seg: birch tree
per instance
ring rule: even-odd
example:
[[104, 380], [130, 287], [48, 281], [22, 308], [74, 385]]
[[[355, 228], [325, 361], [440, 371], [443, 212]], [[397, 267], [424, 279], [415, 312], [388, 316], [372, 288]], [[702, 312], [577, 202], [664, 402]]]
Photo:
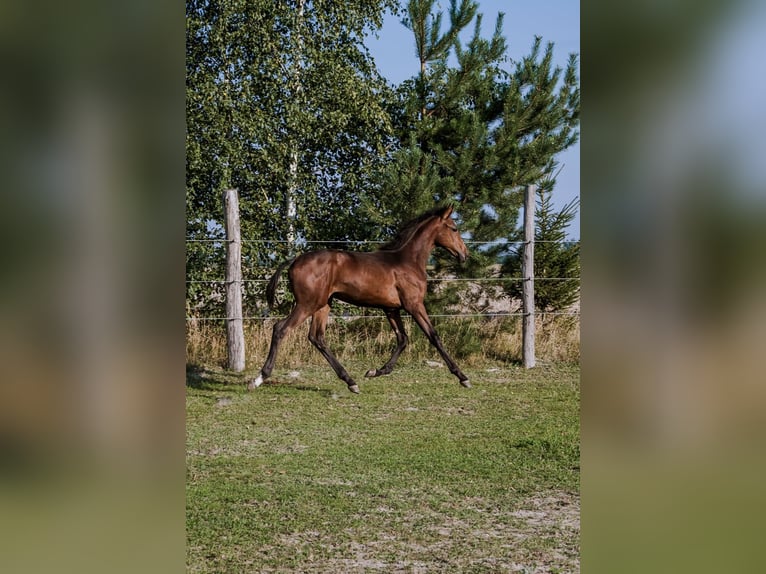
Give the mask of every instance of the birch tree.
[[[326, 0], [188, 0], [186, 6], [187, 46], [187, 138], [187, 236], [203, 237], [222, 232], [221, 190], [230, 187], [239, 189], [243, 238], [250, 239], [276, 239], [294, 244], [303, 240], [331, 240], [362, 237], [368, 231], [356, 214], [359, 192], [382, 161], [393, 130], [383, 104], [387, 88], [363, 42], [366, 36], [381, 26], [385, 10], [395, 8], [394, 0], [353, 0], [345, 3]], [[274, 257], [287, 255], [281, 243], [242, 250], [248, 266], [269, 265]], [[187, 250], [187, 265], [198, 273], [218, 274], [211, 270], [215, 257], [197, 248]]]

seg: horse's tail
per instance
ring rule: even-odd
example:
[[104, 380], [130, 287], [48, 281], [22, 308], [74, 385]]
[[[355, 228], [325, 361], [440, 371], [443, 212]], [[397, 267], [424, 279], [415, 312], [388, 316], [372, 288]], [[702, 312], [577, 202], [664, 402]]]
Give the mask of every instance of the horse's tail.
[[294, 259], [289, 259], [280, 264], [274, 274], [269, 281], [266, 290], [266, 297], [269, 308], [273, 309], [275, 306], [275, 293], [277, 285], [281, 276], [282, 271], [294, 261]]

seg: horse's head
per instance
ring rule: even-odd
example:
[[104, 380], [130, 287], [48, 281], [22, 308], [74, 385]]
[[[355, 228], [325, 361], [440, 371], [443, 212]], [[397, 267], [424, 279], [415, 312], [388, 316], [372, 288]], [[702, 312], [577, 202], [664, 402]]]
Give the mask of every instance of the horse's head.
[[453, 210], [453, 205], [448, 205], [439, 216], [439, 225], [434, 241], [436, 245], [444, 248], [451, 254], [462, 262], [464, 262], [468, 256], [468, 250], [455, 223], [451, 218]]

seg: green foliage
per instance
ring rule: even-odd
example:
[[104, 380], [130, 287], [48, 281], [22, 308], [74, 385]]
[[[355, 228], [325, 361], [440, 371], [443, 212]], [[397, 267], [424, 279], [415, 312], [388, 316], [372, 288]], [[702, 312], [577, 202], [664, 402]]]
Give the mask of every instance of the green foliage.
[[[565, 310], [579, 299], [580, 257], [579, 242], [566, 242], [566, 230], [576, 214], [579, 202], [576, 198], [556, 212], [552, 205], [552, 194], [550, 185], [538, 187], [535, 217], [536, 221], [534, 255], [534, 276], [542, 280], [535, 281], [535, 305], [538, 310], [552, 312]], [[521, 277], [522, 247], [518, 246], [503, 263], [502, 273], [511, 277]], [[511, 281], [506, 284], [506, 291], [510, 297], [522, 298], [522, 281]]]
[[[365, 200], [366, 216], [376, 222], [404, 220], [434, 203], [455, 202], [458, 221], [470, 240], [488, 243], [482, 248], [473, 250], [468, 262], [459, 271], [462, 276], [483, 277], [491, 275], [504, 249], [499, 242], [515, 235], [523, 189], [528, 184], [549, 180], [556, 165], [555, 156], [578, 141], [579, 93], [576, 56], [571, 54], [566, 70], [553, 66], [553, 43], [543, 47], [541, 39], [536, 37], [529, 55], [508, 67], [506, 42], [502, 32], [504, 14], [498, 15], [491, 39], [481, 37], [482, 17], [475, 1], [450, 2], [449, 25], [442, 34], [443, 12], [434, 11], [435, 0], [410, 0], [403, 22], [413, 33], [421, 70], [399, 87], [389, 107], [399, 147], [381, 173], [380, 184]], [[430, 297], [430, 308], [439, 310], [459, 302], [453, 288], [446, 288]], [[434, 260], [436, 273], [458, 273], [457, 263], [438, 254]], [[473, 36], [464, 45], [457, 36], [473, 21]], [[451, 54], [457, 65], [448, 64]], [[482, 296], [477, 292], [473, 305]]]
[[416, 56], [420, 62], [421, 74], [425, 72], [425, 68], [428, 62], [443, 59], [456, 41], [458, 33], [469, 24], [475, 15], [478, 7], [476, 3], [471, 0], [462, 0], [459, 7], [456, 0], [451, 0], [450, 11], [450, 26], [446, 33], [441, 33], [443, 12], [433, 12], [435, 0], [409, 0], [405, 16], [402, 20], [402, 24], [412, 31], [415, 37]]
[[[356, 189], [364, 185], [371, 167], [380, 160], [388, 131], [388, 116], [379, 104], [386, 87], [362, 43], [365, 35], [382, 24], [382, 12], [391, 1], [339, 2], [304, 0], [290, 2], [219, 0], [190, 0], [187, 7], [187, 218], [221, 221], [220, 192], [227, 187], [239, 187], [244, 236], [285, 238], [290, 223], [307, 239], [332, 239], [362, 232], [353, 216]], [[296, 222], [287, 222], [287, 192], [293, 193], [297, 209]]]
[[[200, 238], [223, 234], [222, 191], [232, 186], [239, 189], [243, 239], [286, 239], [294, 232], [296, 239], [316, 240], [363, 239], [370, 233], [358, 216], [359, 190], [370, 185], [371, 174], [383, 160], [391, 129], [388, 114], [382, 105], [388, 88], [363, 44], [365, 36], [381, 26], [384, 11], [395, 6], [394, 0], [356, 0], [348, 3], [325, 0], [190, 0], [186, 3], [187, 179], [186, 183], [187, 237]], [[245, 269], [273, 266], [273, 260], [286, 258], [293, 247], [279, 244], [244, 244]], [[213, 276], [220, 267], [210, 250], [197, 246], [187, 249], [187, 274], [197, 280]], [[193, 297], [197, 286], [187, 288], [187, 295]], [[290, 215], [289, 203], [295, 205], [295, 216]]]
[[[481, 37], [483, 19], [474, 0], [451, 0], [445, 13], [435, 0], [409, 0], [403, 8], [403, 24], [412, 31], [419, 69], [400, 86], [388, 87], [363, 44], [366, 36], [381, 26], [384, 10], [398, 10], [395, 0], [358, 0], [342, 3], [325, 0], [189, 0], [186, 5], [187, 43], [187, 237], [196, 238], [222, 237], [222, 191], [231, 186], [239, 189], [243, 238], [250, 239], [297, 239], [296, 244], [244, 244], [245, 279], [265, 279], [274, 264], [301, 249], [301, 240], [388, 239], [398, 224], [439, 203], [455, 202], [457, 219], [467, 238], [481, 243], [463, 268], [437, 250], [432, 264], [436, 273], [483, 277], [496, 273], [496, 263], [508, 253], [501, 241], [515, 238], [522, 190], [526, 184], [552, 180], [557, 155], [578, 140], [580, 94], [576, 55], [571, 55], [565, 70], [553, 65], [553, 46], [536, 37], [529, 54], [517, 62], [508, 61], [502, 14], [498, 15], [491, 38]], [[191, 279], [222, 279], [220, 245], [191, 245], [187, 251], [187, 272]], [[447, 287], [431, 293], [429, 307], [436, 312], [455, 304], [476, 305], [483, 293], [474, 291], [475, 299], [459, 301], [454, 288]], [[203, 300], [201, 284], [187, 286], [187, 296], [197, 304]], [[473, 33], [465, 43], [458, 37], [472, 25]], [[259, 283], [248, 283], [248, 289], [260, 289]]]

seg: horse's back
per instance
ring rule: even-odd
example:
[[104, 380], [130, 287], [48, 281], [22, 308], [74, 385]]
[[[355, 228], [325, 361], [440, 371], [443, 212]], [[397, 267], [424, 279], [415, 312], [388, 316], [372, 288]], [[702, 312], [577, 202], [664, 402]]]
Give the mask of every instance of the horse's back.
[[386, 272], [391, 269], [391, 264], [381, 252], [359, 252], [329, 249], [306, 252], [296, 258], [290, 269], [290, 274], [318, 274], [325, 275], [329, 272], [336, 274], [354, 274], [368, 272]]

